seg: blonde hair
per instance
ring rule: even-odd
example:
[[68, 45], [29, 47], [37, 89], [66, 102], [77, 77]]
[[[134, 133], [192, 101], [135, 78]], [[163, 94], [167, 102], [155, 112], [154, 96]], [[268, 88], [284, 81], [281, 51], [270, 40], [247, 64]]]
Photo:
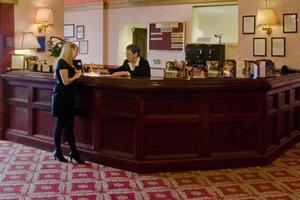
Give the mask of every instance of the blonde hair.
[[[73, 64], [73, 58], [74, 60], [73, 54], [73, 50], [77, 48], [78, 48], [77, 45], [71, 42], [66, 42], [63, 47], [59, 57], [58, 57], [57, 61], [61, 59], [65, 60], [69, 65], [75, 68]], [[57, 68], [57, 64], [56, 62], [56, 66]]]

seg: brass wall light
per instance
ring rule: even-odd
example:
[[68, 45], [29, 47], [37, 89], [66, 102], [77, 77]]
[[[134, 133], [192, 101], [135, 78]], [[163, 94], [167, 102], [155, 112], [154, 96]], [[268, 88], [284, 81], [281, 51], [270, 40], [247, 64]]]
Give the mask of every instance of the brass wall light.
[[52, 10], [49, 8], [38, 8], [36, 18], [36, 24], [38, 24], [38, 32], [42, 32], [42, 30], [45, 30], [46, 33], [46, 30], [49, 25], [54, 23], [54, 20]]
[[268, 8], [268, 0], [266, 0], [266, 7], [265, 9], [261, 9], [257, 10], [256, 21], [256, 25], [262, 27], [262, 30], [266, 32], [268, 35], [272, 33], [272, 25], [274, 25], [278, 24], [278, 22], [275, 10], [271, 8]]

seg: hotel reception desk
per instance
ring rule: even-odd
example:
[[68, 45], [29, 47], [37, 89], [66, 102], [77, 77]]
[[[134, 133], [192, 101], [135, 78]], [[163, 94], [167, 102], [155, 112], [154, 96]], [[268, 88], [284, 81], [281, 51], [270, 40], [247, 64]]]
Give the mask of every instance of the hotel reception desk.
[[[140, 79], [101, 77], [83, 77], [75, 83], [78, 92], [76, 96], [77, 106], [81, 114], [75, 118], [75, 131], [77, 144], [83, 158], [89, 161], [137, 172], [144, 172], [205, 169], [265, 165], [269, 163], [300, 140], [300, 74], [292, 74], [280, 77], [254, 80], [225, 78], [221, 79]], [[42, 149], [52, 151], [54, 147], [52, 138], [55, 120], [51, 115], [51, 94], [54, 83], [53, 74], [48, 74], [24, 72], [10, 72], [1, 75], [1, 103], [0, 108], [3, 113], [0, 118], [2, 138]], [[68, 152], [68, 145], [63, 143], [64, 153]]]

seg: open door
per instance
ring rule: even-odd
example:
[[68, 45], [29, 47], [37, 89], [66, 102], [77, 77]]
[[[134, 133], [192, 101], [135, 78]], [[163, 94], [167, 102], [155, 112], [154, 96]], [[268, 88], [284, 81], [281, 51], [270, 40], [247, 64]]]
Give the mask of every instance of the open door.
[[147, 29], [139, 28], [134, 28], [133, 35], [133, 44], [134, 44], [138, 45], [141, 49], [140, 56], [146, 59], [147, 59]]

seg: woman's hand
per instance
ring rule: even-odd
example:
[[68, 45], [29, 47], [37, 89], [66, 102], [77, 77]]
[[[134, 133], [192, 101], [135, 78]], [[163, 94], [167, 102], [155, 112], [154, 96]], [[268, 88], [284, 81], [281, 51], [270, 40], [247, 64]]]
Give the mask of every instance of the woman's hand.
[[68, 74], [68, 70], [66, 69], [62, 69], [58, 72], [60, 72], [61, 78], [64, 85], [68, 85], [74, 81], [79, 78], [83, 75], [81, 71], [82, 70], [76, 70], [76, 71], [75, 75], [71, 78], [69, 78]]
[[76, 70], [76, 72], [74, 76], [75, 80], [76, 79], [80, 78], [83, 74], [81, 70]]
[[130, 73], [126, 71], [118, 71], [120, 72], [116, 72], [112, 74], [113, 77], [117, 77], [126, 76], [130, 76]]

